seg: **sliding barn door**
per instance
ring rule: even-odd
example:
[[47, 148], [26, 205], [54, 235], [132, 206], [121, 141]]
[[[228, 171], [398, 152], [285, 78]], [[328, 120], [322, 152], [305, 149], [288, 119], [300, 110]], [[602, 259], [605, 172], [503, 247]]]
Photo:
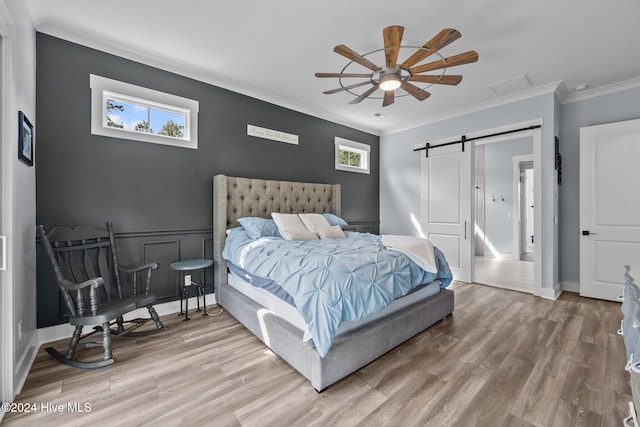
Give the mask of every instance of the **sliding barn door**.
[[580, 141], [580, 294], [584, 296], [615, 301], [622, 293], [624, 268], [624, 264], [638, 264], [640, 260], [640, 120], [627, 121], [596, 126], [581, 128]]
[[423, 154], [421, 179], [422, 197], [422, 225], [425, 236], [444, 253], [456, 281], [471, 282], [472, 274], [472, 242], [473, 230], [471, 210], [472, 203], [471, 192], [471, 176], [472, 166], [471, 151], [469, 147], [463, 152], [459, 144], [429, 150], [428, 157]]

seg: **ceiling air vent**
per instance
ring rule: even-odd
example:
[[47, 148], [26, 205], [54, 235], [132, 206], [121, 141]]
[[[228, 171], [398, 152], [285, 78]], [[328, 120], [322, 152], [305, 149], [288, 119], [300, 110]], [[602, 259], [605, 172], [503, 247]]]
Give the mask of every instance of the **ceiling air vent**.
[[532, 87], [532, 82], [526, 74], [521, 74], [521, 75], [499, 82], [489, 85], [490, 88], [498, 95], [504, 95], [510, 93], [516, 92]]

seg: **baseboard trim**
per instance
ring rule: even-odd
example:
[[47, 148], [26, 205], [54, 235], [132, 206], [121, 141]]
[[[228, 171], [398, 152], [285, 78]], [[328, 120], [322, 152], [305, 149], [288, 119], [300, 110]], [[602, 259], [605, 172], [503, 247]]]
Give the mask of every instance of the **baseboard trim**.
[[564, 281], [563, 280], [562, 285], [563, 290], [570, 292], [576, 293], [580, 294], [580, 283], [576, 282]]
[[[67, 339], [71, 337], [74, 327], [68, 324], [63, 324], [42, 328], [37, 328], [38, 347], [43, 344], [63, 339]], [[176, 300], [154, 305], [157, 313], [161, 316], [180, 312], [180, 301]], [[123, 317], [127, 320], [144, 317], [148, 317], [148, 312], [146, 308], [141, 308], [129, 313]], [[205, 294], [208, 305], [217, 303], [214, 293]], [[189, 307], [197, 307], [196, 297], [191, 297], [188, 301]], [[35, 352], [34, 353], [35, 360]]]
[[27, 350], [17, 366], [15, 381], [14, 396], [16, 396], [20, 393], [22, 389], [37, 355], [40, 346], [38, 334], [34, 334], [28, 346]]
[[548, 299], [556, 300], [560, 296], [563, 291], [562, 287], [560, 286], [556, 286], [552, 288], [541, 288], [537, 294], [535, 295], [537, 296]]

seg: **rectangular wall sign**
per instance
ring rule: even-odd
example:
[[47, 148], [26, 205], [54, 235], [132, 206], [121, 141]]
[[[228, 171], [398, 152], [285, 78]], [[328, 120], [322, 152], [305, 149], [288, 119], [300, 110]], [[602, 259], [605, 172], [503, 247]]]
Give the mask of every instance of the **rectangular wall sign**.
[[281, 142], [298, 145], [298, 135], [291, 134], [269, 129], [264, 128], [248, 124], [247, 127], [247, 135]]

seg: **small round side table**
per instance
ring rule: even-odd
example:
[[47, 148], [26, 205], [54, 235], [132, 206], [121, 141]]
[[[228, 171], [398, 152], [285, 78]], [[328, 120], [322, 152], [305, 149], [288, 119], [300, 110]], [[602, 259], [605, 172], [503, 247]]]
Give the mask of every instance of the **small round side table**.
[[[197, 307], [196, 311], [201, 312], [199, 298], [201, 294], [203, 298], [204, 311], [203, 316], [208, 316], [205, 293], [204, 274], [204, 269], [213, 265], [213, 260], [209, 259], [193, 259], [189, 260], [180, 261], [170, 264], [170, 268], [180, 273], [180, 311], [179, 315], [183, 315], [182, 307], [183, 298], [185, 301], [184, 321], [191, 320], [188, 316], [188, 305], [189, 289], [195, 287], [197, 291], [196, 295]], [[185, 283], [186, 272], [198, 270], [200, 271], [200, 283], [197, 283], [190, 279], [190, 284]]]

